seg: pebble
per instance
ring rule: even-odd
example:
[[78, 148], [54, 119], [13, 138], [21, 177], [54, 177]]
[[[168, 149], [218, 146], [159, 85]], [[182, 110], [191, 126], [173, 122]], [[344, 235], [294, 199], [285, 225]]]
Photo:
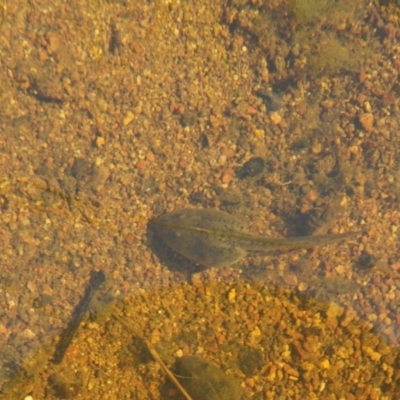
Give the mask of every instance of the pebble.
[[136, 165], [137, 169], [141, 170], [146, 168], [146, 161], [143, 159], [142, 159], [138, 161]]
[[247, 108], [247, 112], [249, 115], [253, 115], [257, 114], [257, 110], [253, 107], [252, 106], [248, 106]]
[[254, 378], [247, 378], [246, 381], [246, 385], [251, 388], [254, 388], [255, 387], [255, 383]]
[[330, 363], [328, 359], [323, 359], [320, 363], [320, 368], [323, 369], [329, 369], [330, 367]]
[[315, 141], [312, 145], [311, 150], [312, 154], [313, 154], [317, 155], [321, 153], [323, 149], [322, 146], [323, 145], [319, 142]]
[[343, 307], [342, 307], [337, 304], [333, 302], [331, 302], [326, 312], [327, 317], [331, 318], [335, 318], [340, 317], [343, 313]]
[[105, 143], [105, 139], [102, 137], [100, 136], [96, 138], [96, 146], [99, 148], [103, 147]]
[[132, 244], [135, 238], [133, 234], [132, 233], [128, 233], [125, 237], [125, 240], [127, 244]]
[[271, 365], [269, 372], [266, 378], [269, 382], [275, 381], [276, 377], [277, 367], [275, 365]]
[[228, 168], [223, 171], [221, 178], [222, 183], [229, 184], [233, 179], [234, 175], [234, 171], [232, 168]]
[[149, 151], [146, 156], [146, 160], [150, 162], [154, 162], [155, 161], [155, 157], [154, 153], [153, 153], [150, 151]]
[[128, 112], [123, 120], [123, 125], [126, 126], [132, 122], [134, 120], [135, 116], [132, 112]]
[[285, 371], [287, 373], [292, 376], [299, 377], [300, 375], [298, 371], [290, 365], [288, 364], [284, 364], [283, 368]]
[[228, 294], [228, 300], [230, 304], [235, 303], [236, 297], [236, 292], [235, 288], [234, 288], [230, 290]]
[[218, 161], [218, 164], [221, 166], [225, 165], [227, 159], [226, 155], [221, 155]]
[[371, 113], [364, 113], [360, 115], [359, 114], [358, 120], [361, 125], [366, 132], [370, 132], [372, 130], [374, 117], [373, 116]]
[[259, 328], [256, 326], [253, 331], [250, 332], [250, 335], [253, 339], [258, 338], [261, 336], [261, 332]]
[[255, 129], [254, 134], [259, 140], [263, 140], [265, 137], [265, 131], [262, 129]]
[[330, 100], [326, 100], [321, 103], [322, 107], [326, 109], [330, 109], [334, 106], [334, 102]]
[[274, 125], [279, 125], [282, 121], [282, 117], [276, 112], [270, 112], [269, 116], [270, 116], [271, 123]]

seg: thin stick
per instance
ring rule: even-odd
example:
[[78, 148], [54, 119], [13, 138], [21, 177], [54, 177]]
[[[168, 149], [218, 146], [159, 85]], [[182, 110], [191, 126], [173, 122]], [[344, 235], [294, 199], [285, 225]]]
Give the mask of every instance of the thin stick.
[[[144, 338], [142, 338], [146, 345], [150, 353], [166, 374], [185, 398], [187, 400], [193, 400], [192, 398], [186, 391], [179, 382], [171, 371], [165, 364], [159, 355], [154, 347], [149, 341]], [[131, 330], [135, 334], [137, 334], [131, 326], [127, 323], [119, 316], [113, 313], [113, 316], [123, 325], [127, 328]]]

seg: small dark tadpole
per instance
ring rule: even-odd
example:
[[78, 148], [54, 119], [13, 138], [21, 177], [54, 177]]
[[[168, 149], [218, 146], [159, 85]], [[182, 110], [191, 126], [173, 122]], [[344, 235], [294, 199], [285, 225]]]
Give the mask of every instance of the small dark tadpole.
[[200, 146], [203, 149], [205, 149], [209, 147], [210, 146], [209, 141], [209, 140], [206, 134], [202, 133], [200, 136], [199, 140]]
[[61, 337], [56, 349], [53, 359], [53, 364], [60, 364], [79, 326], [83, 320], [95, 293], [105, 281], [105, 275], [103, 271], [91, 272], [91, 276], [83, 297], [74, 310], [70, 321], [66, 329], [62, 332]]
[[356, 264], [359, 268], [367, 270], [371, 269], [377, 264], [377, 260], [376, 257], [375, 257], [366, 251], [363, 251], [359, 257]]
[[254, 157], [249, 160], [236, 170], [236, 176], [240, 179], [244, 179], [254, 177], [260, 174], [264, 171], [265, 167], [265, 160], [260, 157]]

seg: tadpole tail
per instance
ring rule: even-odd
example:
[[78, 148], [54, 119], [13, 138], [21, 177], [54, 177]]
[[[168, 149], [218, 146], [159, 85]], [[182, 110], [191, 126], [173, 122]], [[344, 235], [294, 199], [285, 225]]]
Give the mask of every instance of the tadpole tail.
[[279, 249], [304, 249], [316, 247], [329, 244], [334, 244], [343, 240], [351, 238], [357, 235], [359, 232], [348, 232], [346, 233], [338, 234], [292, 237], [279, 239], [273, 238], [263, 238], [255, 237], [250, 240], [246, 241], [245, 247], [247, 250], [260, 251], [265, 251]]
[[285, 241], [284, 246], [287, 246], [297, 248], [301, 247], [302, 248], [310, 248], [329, 244], [333, 244], [352, 237], [356, 236], [359, 232], [347, 232], [341, 234], [321, 235], [298, 237], [294, 237], [286, 238]]

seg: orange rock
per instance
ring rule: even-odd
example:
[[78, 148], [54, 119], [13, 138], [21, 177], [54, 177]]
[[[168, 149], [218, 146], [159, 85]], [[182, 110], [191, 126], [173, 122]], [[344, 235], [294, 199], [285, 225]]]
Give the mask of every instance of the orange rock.
[[153, 153], [150, 151], [149, 151], [146, 156], [146, 158], [149, 162], [153, 162], [155, 161], [155, 157], [154, 153]]
[[300, 375], [298, 371], [288, 364], [284, 364], [283, 368], [285, 371], [286, 372], [290, 375], [297, 377], [299, 377], [299, 375]]
[[256, 109], [253, 107], [249, 105], [248, 107], [247, 105], [247, 112], [249, 115], [253, 115], [257, 114], [257, 109]]
[[331, 100], [326, 100], [322, 102], [321, 105], [324, 109], [330, 109], [334, 106], [334, 102]]
[[224, 183], [228, 184], [232, 181], [234, 174], [234, 170], [232, 168], [228, 168], [222, 173], [221, 177], [221, 181]]
[[135, 238], [133, 234], [132, 233], [128, 233], [125, 237], [125, 240], [127, 244], [132, 244]]
[[246, 385], [251, 388], [252, 388], [256, 385], [255, 384], [254, 378], [247, 378], [246, 381]]
[[373, 116], [371, 113], [364, 113], [358, 116], [358, 118], [359, 122], [365, 131], [369, 132], [372, 130], [374, 117]]
[[365, 71], [363, 69], [361, 72], [360, 70], [359, 77], [359, 82], [362, 83], [367, 79], [367, 76]]
[[146, 163], [144, 159], [142, 159], [138, 161], [136, 165], [136, 167], [140, 170], [146, 168]]

